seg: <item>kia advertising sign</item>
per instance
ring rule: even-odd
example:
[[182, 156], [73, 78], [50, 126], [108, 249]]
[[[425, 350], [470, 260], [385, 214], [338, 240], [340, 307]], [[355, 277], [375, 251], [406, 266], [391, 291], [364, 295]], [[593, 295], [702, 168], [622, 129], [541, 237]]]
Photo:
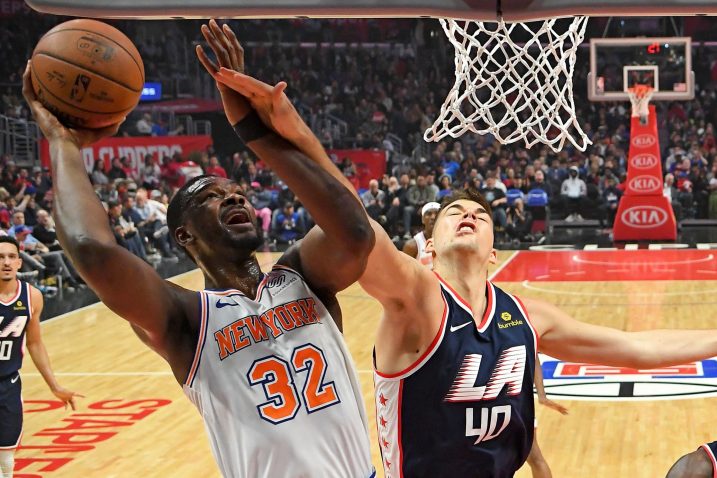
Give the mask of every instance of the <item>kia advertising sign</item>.
[[632, 138], [632, 145], [638, 148], [646, 148], [655, 145], [658, 139], [652, 134], [641, 134]]
[[668, 219], [668, 215], [666, 211], [656, 206], [643, 205], [639, 206], [635, 206], [627, 209], [622, 212], [621, 219], [627, 226], [640, 229], [647, 229], [656, 228], [666, 223]]
[[646, 175], [640, 175], [642, 176], [637, 176], [629, 180], [628, 187], [638, 193], [649, 193], [656, 194], [661, 192], [662, 188], [662, 181], [654, 176]]
[[657, 167], [659, 163], [659, 159], [656, 155], [648, 153], [644, 153], [633, 156], [629, 161], [629, 167], [637, 169], [649, 169]]

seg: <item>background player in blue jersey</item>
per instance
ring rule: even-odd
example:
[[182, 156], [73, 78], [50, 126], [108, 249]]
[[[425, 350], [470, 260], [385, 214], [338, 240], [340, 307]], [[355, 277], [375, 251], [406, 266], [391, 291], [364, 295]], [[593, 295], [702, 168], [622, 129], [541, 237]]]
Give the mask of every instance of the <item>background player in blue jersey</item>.
[[717, 478], [717, 441], [702, 445], [696, 450], [681, 457], [671, 468], [665, 478]]
[[[383, 305], [384, 313], [378, 329], [375, 347], [376, 405], [380, 446], [386, 475], [410, 477], [477, 476], [484, 478], [510, 477], [526, 461], [533, 439], [533, 376], [538, 343], [542, 352], [562, 360], [646, 369], [684, 363], [717, 355], [717, 330], [657, 330], [629, 332], [579, 322], [552, 304], [538, 300], [520, 300], [488, 282], [488, 266], [497, 262], [490, 205], [474, 190], [459, 191], [443, 201], [427, 249], [433, 256], [434, 270], [430, 271], [397, 249], [382, 227], [372, 220], [376, 240], [360, 285]], [[222, 71], [217, 78], [257, 103], [268, 101], [276, 93], [273, 87], [244, 74]], [[329, 171], [336, 169], [323, 151], [310, 156]], [[349, 188], [351, 184], [338, 173], [337, 178]]]
[[41, 292], [29, 284], [17, 279], [17, 273], [22, 264], [19, 254], [19, 246], [15, 238], [0, 235], [0, 477], [11, 478], [13, 474], [15, 448], [19, 446], [23, 425], [23, 414], [21, 393], [22, 383], [19, 371], [21, 367], [26, 346], [35, 365], [54, 395], [74, 410], [76, 406], [76, 398], [83, 396], [60, 386], [54, 376], [48, 355], [41, 336], [40, 317], [43, 306], [43, 298]]

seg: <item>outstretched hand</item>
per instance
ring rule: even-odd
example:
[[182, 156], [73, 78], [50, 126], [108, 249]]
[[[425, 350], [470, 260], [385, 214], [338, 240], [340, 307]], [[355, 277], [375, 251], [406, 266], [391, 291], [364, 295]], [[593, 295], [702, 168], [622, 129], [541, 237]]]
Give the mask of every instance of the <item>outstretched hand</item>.
[[213, 18], [201, 27], [201, 32], [217, 60], [217, 64], [209, 58], [201, 45], [196, 45], [196, 53], [200, 62], [211, 76], [216, 80], [216, 84], [221, 96], [226, 116], [230, 124], [234, 125], [250, 112], [250, 106], [241, 94], [220, 82], [217, 76], [221, 67], [244, 73], [244, 51], [236, 36], [229, 26], [225, 23], [221, 28]]
[[272, 87], [268, 84], [240, 72], [230, 70], [222, 67], [216, 77], [221, 83], [244, 96], [266, 124], [272, 128], [281, 136], [290, 141], [307, 132], [308, 128], [301, 118], [291, 102], [284, 92], [288, 85], [283, 81]]
[[569, 410], [565, 407], [551, 400], [547, 398], [539, 398], [539, 403], [560, 413], [563, 415], [567, 415]]
[[85, 396], [81, 394], [65, 389], [61, 387], [56, 387], [58, 388], [52, 390], [53, 394], [60, 400], [65, 403], [65, 410], [69, 404], [73, 411], [76, 410], [76, 398], [85, 398]]
[[23, 84], [22, 93], [30, 108], [32, 115], [45, 137], [51, 142], [55, 140], [68, 141], [74, 144], [79, 148], [85, 147], [102, 139], [116, 134], [122, 122], [100, 129], [83, 129], [67, 128], [48, 110], [47, 110], [37, 98], [32, 85], [31, 76], [31, 65], [29, 60], [26, 69], [23, 75]]

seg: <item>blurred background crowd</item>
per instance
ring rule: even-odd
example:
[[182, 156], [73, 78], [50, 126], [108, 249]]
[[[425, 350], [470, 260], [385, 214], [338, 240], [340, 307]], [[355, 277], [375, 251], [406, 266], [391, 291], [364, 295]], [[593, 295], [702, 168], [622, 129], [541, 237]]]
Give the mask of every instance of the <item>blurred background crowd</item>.
[[[427, 145], [421, 135], [431, 124], [453, 81], [453, 52], [436, 20], [383, 19], [382, 20], [248, 20], [230, 22], [245, 46], [247, 72], [271, 84], [285, 79], [289, 85], [287, 93], [347, 177], [354, 183], [369, 214], [383, 225], [399, 246], [421, 228], [420, 208], [469, 185], [481, 190], [492, 205], [498, 244], [517, 248], [542, 240], [547, 220], [598, 221], [599, 227], [609, 231], [625, 186], [630, 114], [629, 103], [591, 103], [587, 99], [588, 48], [579, 48], [574, 83], [576, 111], [582, 127], [594, 144], [582, 153], [568, 146], [557, 154], [540, 145], [527, 149], [521, 144], [503, 146], [488, 136], [467, 134], [459, 139]], [[211, 125], [212, 145], [200, 150], [169, 154], [147, 154], [141, 159], [118, 155], [88, 163], [88, 174], [105, 206], [118, 242], [156, 267], [184, 260], [166, 231], [166, 206], [174, 191], [195, 174], [213, 174], [239, 181], [257, 212], [268, 248], [280, 248], [301, 238], [312, 225], [312, 219], [294, 195], [236, 139], [217, 107], [186, 114], [190, 120], [179, 121], [176, 112], [146, 103], [127, 119], [120, 134], [125, 137], [156, 137], [197, 134], [189, 129], [200, 119]], [[678, 20], [682, 35], [694, 37], [693, 66], [696, 77], [696, 98], [690, 102], [657, 103], [666, 197], [670, 198], [678, 220], [717, 218], [717, 146], [714, 129], [717, 119], [717, 45], [717, 35], [696, 17]], [[0, 160], [0, 234], [16, 235], [24, 247], [25, 268], [50, 295], [58, 288], [80, 288], [84, 286], [59, 246], [52, 218], [52, 183], [47, 165], [36, 158], [21, 158], [6, 145]], [[144, 61], [148, 82], [163, 83], [162, 100], [218, 103], [214, 85], [195, 60], [193, 45], [201, 40], [198, 21], [151, 22], [118, 20], [115, 24], [136, 42]], [[22, 72], [39, 37], [64, 18], [45, 16], [21, 9], [0, 19], [0, 114], [8, 124], [30, 120], [19, 90]], [[658, 17], [622, 21], [619, 34], [631, 37], [648, 26], [654, 34], [675, 35], [674, 25]], [[383, 174], [367, 177], [360, 164], [340, 152], [354, 149], [384, 152]], [[603, 19], [591, 19], [587, 36], [618, 35]]]

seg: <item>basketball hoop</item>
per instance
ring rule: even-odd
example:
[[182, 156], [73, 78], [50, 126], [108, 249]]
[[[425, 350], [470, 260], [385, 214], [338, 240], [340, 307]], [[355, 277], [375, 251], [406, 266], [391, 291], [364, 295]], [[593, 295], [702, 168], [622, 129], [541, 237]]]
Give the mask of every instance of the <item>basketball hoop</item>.
[[654, 93], [654, 88], [648, 85], [640, 84], [636, 84], [632, 87], [629, 87], [627, 91], [632, 105], [632, 112], [631, 117], [639, 117], [642, 125], [648, 124], [649, 114], [649, 102]]
[[576, 50], [583, 40], [588, 17], [577, 16], [563, 19], [555, 18], [529, 23], [484, 22], [448, 19], [440, 19], [441, 24], [449, 40], [455, 48], [455, 82], [445, 101], [435, 122], [424, 134], [425, 141], [438, 141], [447, 136], [456, 138], [467, 132], [493, 135], [502, 145], [524, 140], [527, 148], [539, 142], [546, 144], [555, 152], [561, 151], [566, 140], [583, 152], [591, 142], [582, 130], [576, 118], [572, 87], [572, 79], [576, 58]]

